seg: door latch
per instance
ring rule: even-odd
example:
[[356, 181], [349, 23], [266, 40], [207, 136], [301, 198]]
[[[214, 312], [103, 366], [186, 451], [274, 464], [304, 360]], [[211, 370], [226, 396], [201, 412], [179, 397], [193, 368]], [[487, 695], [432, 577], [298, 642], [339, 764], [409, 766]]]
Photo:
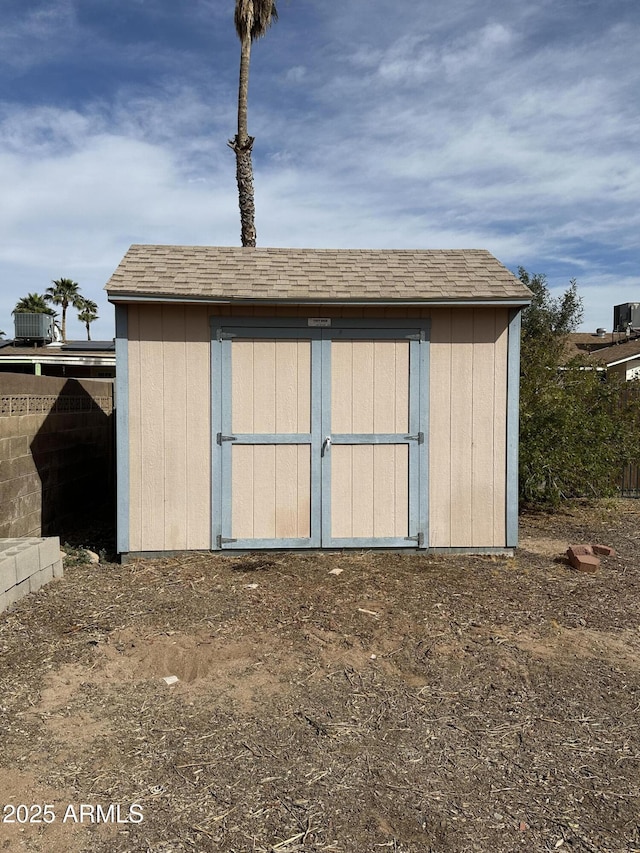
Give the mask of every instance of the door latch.
[[327, 453], [331, 446], [331, 438], [330, 436], [326, 436], [323, 443], [322, 448], [322, 456], [323, 456]]

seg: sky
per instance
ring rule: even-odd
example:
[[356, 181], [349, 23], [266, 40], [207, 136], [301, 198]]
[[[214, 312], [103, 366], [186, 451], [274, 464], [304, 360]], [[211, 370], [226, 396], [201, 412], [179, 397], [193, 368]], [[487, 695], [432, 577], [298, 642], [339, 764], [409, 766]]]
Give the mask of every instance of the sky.
[[[545, 274], [553, 295], [560, 295], [575, 277], [585, 307], [582, 330], [611, 329], [614, 304], [640, 300], [640, 6], [637, 0], [487, 0], [394, 0], [278, 0], [279, 21], [253, 48], [249, 94], [249, 132], [253, 135], [258, 246], [330, 248], [486, 248], [511, 270]], [[115, 313], [102, 289], [131, 243], [240, 246], [234, 155], [226, 143], [236, 132], [239, 47], [229, 0], [2, 0], [0, 51], [0, 328], [13, 337], [12, 309], [19, 298], [31, 292], [43, 293], [55, 278], [72, 278], [100, 308], [91, 338], [112, 339]], [[70, 308], [67, 336], [81, 340], [87, 333]]]

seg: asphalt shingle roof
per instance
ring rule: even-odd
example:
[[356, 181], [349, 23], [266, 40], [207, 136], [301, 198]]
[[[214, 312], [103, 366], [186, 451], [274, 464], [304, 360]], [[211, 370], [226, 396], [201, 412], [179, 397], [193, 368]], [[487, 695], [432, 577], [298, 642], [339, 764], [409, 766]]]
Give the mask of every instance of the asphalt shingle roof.
[[624, 333], [609, 333], [603, 338], [587, 333], [572, 333], [567, 338], [564, 354], [564, 362], [568, 362], [577, 356], [586, 357], [589, 361], [602, 365], [611, 365], [623, 361], [640, 357], [640, 336], [629, 340]]
[[506, 300], [518, 304], [528, 303], [531, 293], [519, 280], [486, 250], [352, 250], [132, 245], [105, 287], [109, 296], [116, 301], [140, 297], [182, 299], [241, 300], [342, 301], [483, 301]]

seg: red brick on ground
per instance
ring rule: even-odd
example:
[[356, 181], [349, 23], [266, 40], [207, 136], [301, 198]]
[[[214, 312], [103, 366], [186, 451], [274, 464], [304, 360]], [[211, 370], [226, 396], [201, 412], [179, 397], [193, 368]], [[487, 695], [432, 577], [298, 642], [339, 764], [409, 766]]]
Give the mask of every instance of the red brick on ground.
[[592, 544], [591, 548], [594, 554], [604, 556], [609, 556], [616, 557], [616, 550], [613, 548], [605, 545], [599, 544]]
[[600, 559], [594, 555], [590, 546], [580, 545], [571, 545], [567, 551], [567, 556], [572, 567], [579, 571], [592, 574], [596, 572], [600, 564]]
[[569, 546], [569, 551], [571, 551], [576, 555], [593, 555], [594, 553], [592, 546], [588, 544], [577, 544]]

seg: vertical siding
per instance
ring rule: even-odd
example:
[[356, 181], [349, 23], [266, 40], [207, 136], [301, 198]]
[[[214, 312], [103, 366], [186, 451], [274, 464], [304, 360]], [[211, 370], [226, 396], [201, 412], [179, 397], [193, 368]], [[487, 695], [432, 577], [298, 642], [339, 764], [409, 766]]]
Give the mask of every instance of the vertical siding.
[[253, 539], [308, 538], [310, 534], [310, 445], [234, 445], [232, 449], [232, 537], [240, 539]]
[[451, 419], [452, 351], [451, 343], [452, 309], [435, 310], [432, 320], [430, 351], [429, 454], [430, 493], [429, 498], [429, 516], [430, 545], [440, 547], [451, 547]]
[[408, 430], [408, 372], [409, 344], [404, 341], [333, 341], [331, 351], [332, 426], [333, 433], [385, 433], [402, 432]]
[[[333, 538], [376, 537], [402, 537], [408, 535], [408, 450], [406, 445], [391, 445], [334, 445], [331, 450], [331, 529]], [[409, 344], [405, 341], [357, 341], [333, 341], [331, 351], [332, 433], [406, 433], [408, 426]]]
[[130, 518], [130, 551], [205, 549], [210, 548], [210, 413], [209, 329], [206, 308], [180, 306], [136, 305], [129, 309]]
[[[232, 538], [253, 539], [305, 538], [310, 536], [311, 464], [309, 445], [233, 445], [232, 450]], [[311, 374], [311, 350], [309, 341], [283, 340], [274, 341], [241, 340], [232, 342], [232, 429], [234, 433], [277, 434], [310, 432]]]
[[331, 532], [332, 538], [375, 537], [403, 537], [408, 535], [408, 445], [333, 445], [331, 449], [332, 517]]
[[210, 372], [210, 331], [206, 310], [199, 306], [187, 306], [185, 310], [185, 331], [187, 343], [186, 357], [187, 467], [187, 477], [185, 501], [187, 509], [187, 549], [205, 550], [211, 548], [211, 435], [210, 412], [211, 381]]
[[232, 342], [232, 432], [237, 433], [308, 433], [310, 429], [310, 346], [308, 341], [264, 341], [241, 340]]
[[166, 457], [164, 408], [171, 403], [164, 400], [164, 376], [165, 368], [163, 350], [162, 306], [140, 307], [140, 348], [140, 424], [141, 428], [140, 445], [142, 462], [141, 515], [141, 540], [142, 550], [165, 549], [164, 525], [165, 477], [165, 465]]
[[508, 314], [506, 309], [457, 308], [432, 311], [430, 401], [430, 546], [435, 547], [505, 547], [506, 403], [506, 366]]
[[165, 550], [184, 550], [187, 546], [187, 503], [186, 497], [187, 467], [186, 456], [189, 439], [187, 431], [186, 378], [186, 350], [185, 305], [163, 310], [163, 332], [162, 353], [163, 375], [163, 424], [165, 462], [164, 491], [164, 509], [163, 518]]
[[494, 505], [493, 496], [495, 485], [494, 468], [495, 464], [494, 451], [495, 371], [495, 311], [473, 311], [473, 322], [472, 405], [471, 426], [472, 431], [471, 482], [471, 545], [480, 547], [485, 543], [494, 541]]
[[452, 318], [451, 336], [452, 340], [451, 355], [451, 420], [450, 449], [452, 462], [451, 469], [451, 546], [469, 546], [472, 541], [472, 493], [473, 392], [473, 360], [474, 352], [473, 329], [473, 309], [462, 308], [456, 310]]

